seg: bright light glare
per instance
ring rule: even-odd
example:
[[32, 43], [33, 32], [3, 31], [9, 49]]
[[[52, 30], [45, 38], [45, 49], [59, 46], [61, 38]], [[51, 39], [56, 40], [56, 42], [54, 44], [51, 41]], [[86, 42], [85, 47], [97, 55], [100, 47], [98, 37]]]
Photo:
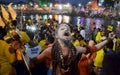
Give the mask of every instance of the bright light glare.
[[35, 31], [36, 29], [36, 27], [35, 26], [31, 26], [31, 31]]
[[80, 23], [80, 17], [77, 17], [77, 25], [81, 24]]
[[79, 7], [83, 6], [80, 4], [82, 3], [78, 4]]
[[120, 21], [118, 21], [118, 25], [120, 25]]
[[49, 18], [52, 18], [52, 15], [49, 15]]
[[23, 7], [25, 7], [24, 3], [22, 6]]
[[70, 6], [70, 3], [67, 3], [67, 6]]
[[53, 7], [53, 5], [54, 4], [50, 3], [50, 7]]
[[47, 5], [45, 3], [43, 6], [47, 7]]
[[91, 2], [91, 1], [87, 3], [89, 4], [93, 3]]
[[47, 15], [44, 15], [43, 18], [45, 21], [47, 19]]
[[30, 26], [26, 26], [26, 29], [29, 30], [30, 28]]
[[17, 8], [17, 5], [14, 5], [15, 8]]
[[104, 2], [104, 0], [100, 0], [99, 2]]
[[29, 16], [31, 17], [31, 19], [35, 18], [32, 16], [34, 15]]
[[98, 2], [98, 6], [102, 6], [102, 5], [101, 1], [99, 4]]
[[62, 21], [62, 15], [59, 15], [59, 23], [63, 22]]
[[62, 20], [66, 23], [69, 23], [70, 19], [70, 17], [68, 16], [63, 16], [64, 20]]
[[62, 10], [62, 5], [59, 5], [59, 9]]

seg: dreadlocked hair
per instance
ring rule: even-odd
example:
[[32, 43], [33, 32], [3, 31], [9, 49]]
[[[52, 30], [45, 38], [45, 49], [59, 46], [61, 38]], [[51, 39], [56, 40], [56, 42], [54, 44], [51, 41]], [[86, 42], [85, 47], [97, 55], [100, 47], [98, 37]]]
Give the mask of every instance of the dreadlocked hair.
[[[56, 41], [53, 46], [52, 51], [52, 60], [53, 58], [52, 65], [52, 75], [58, 75], [56, 70], [57, 70], [58, 63], [60, 66], [61, 61], [60, 54], [60, 49], [61, 51], [60, 45], [58, 41]], [[69, 67], [71, 67], [71, 63], [73, 63], [76, 56], [76, 49], [70, 41], [70, 43], [68, 47], [70, 49], [71, 53], [71, 58], [69, 60], [71, 61]]]

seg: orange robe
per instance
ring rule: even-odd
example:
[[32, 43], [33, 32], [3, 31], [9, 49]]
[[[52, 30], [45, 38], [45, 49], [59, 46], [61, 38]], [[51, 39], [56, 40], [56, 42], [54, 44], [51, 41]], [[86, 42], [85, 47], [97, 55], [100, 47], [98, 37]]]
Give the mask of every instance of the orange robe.
[[95, 57], [96, 53], [92, 53], [88, 55], [88, 58], [87, 55], [83, 54], [82, 55], [81, 59], [79, 60], [78, 67], [80, 74], [81, 75], [88, 75], [92, 72], [92, 68], [93, 60]]

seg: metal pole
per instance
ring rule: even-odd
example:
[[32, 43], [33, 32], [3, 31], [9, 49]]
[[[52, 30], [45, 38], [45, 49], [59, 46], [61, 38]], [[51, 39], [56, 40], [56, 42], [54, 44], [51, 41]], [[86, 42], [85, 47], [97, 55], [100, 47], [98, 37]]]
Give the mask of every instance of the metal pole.
[[23, 50], [20, 50], [22, 57], [26, 67], [27, 67], [27, 69], [30, 75], [32, 75], [32, 74], [28, 65], [24, 55], [22, 51]]

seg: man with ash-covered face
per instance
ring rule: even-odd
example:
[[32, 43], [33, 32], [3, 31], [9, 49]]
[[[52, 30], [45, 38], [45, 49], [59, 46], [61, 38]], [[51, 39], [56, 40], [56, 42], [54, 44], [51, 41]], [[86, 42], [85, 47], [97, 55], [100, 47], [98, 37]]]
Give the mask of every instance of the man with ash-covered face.
[[78, 65], [78, 62], [81, 57], [81, 53], [88, 53], [92, 52], [91, 53], [99, 50], [105, 46], [109, 41], [110, 40], [114, 38], [116, 36], [112, 33], [110, 33], [108, 39], [98, 44], [91, 47], [90, 46], [82, 47], [78, 46], [76, 47], [75, 48], [71, 42], [71, 34], [70, 27], [66, 24], [60, 24], [57, 28], [55, 32], [55, 37], [56, 39], [52, 47], [50, 47], [44, 50], [40, 55], [35, 58], [30, 62], [30, 66], [32, 67], [38, 64], [46, 59], [49, 59], [52, 63], [51, 65], [52, 75], [79, 75], [78, 68], [77, 63]]

